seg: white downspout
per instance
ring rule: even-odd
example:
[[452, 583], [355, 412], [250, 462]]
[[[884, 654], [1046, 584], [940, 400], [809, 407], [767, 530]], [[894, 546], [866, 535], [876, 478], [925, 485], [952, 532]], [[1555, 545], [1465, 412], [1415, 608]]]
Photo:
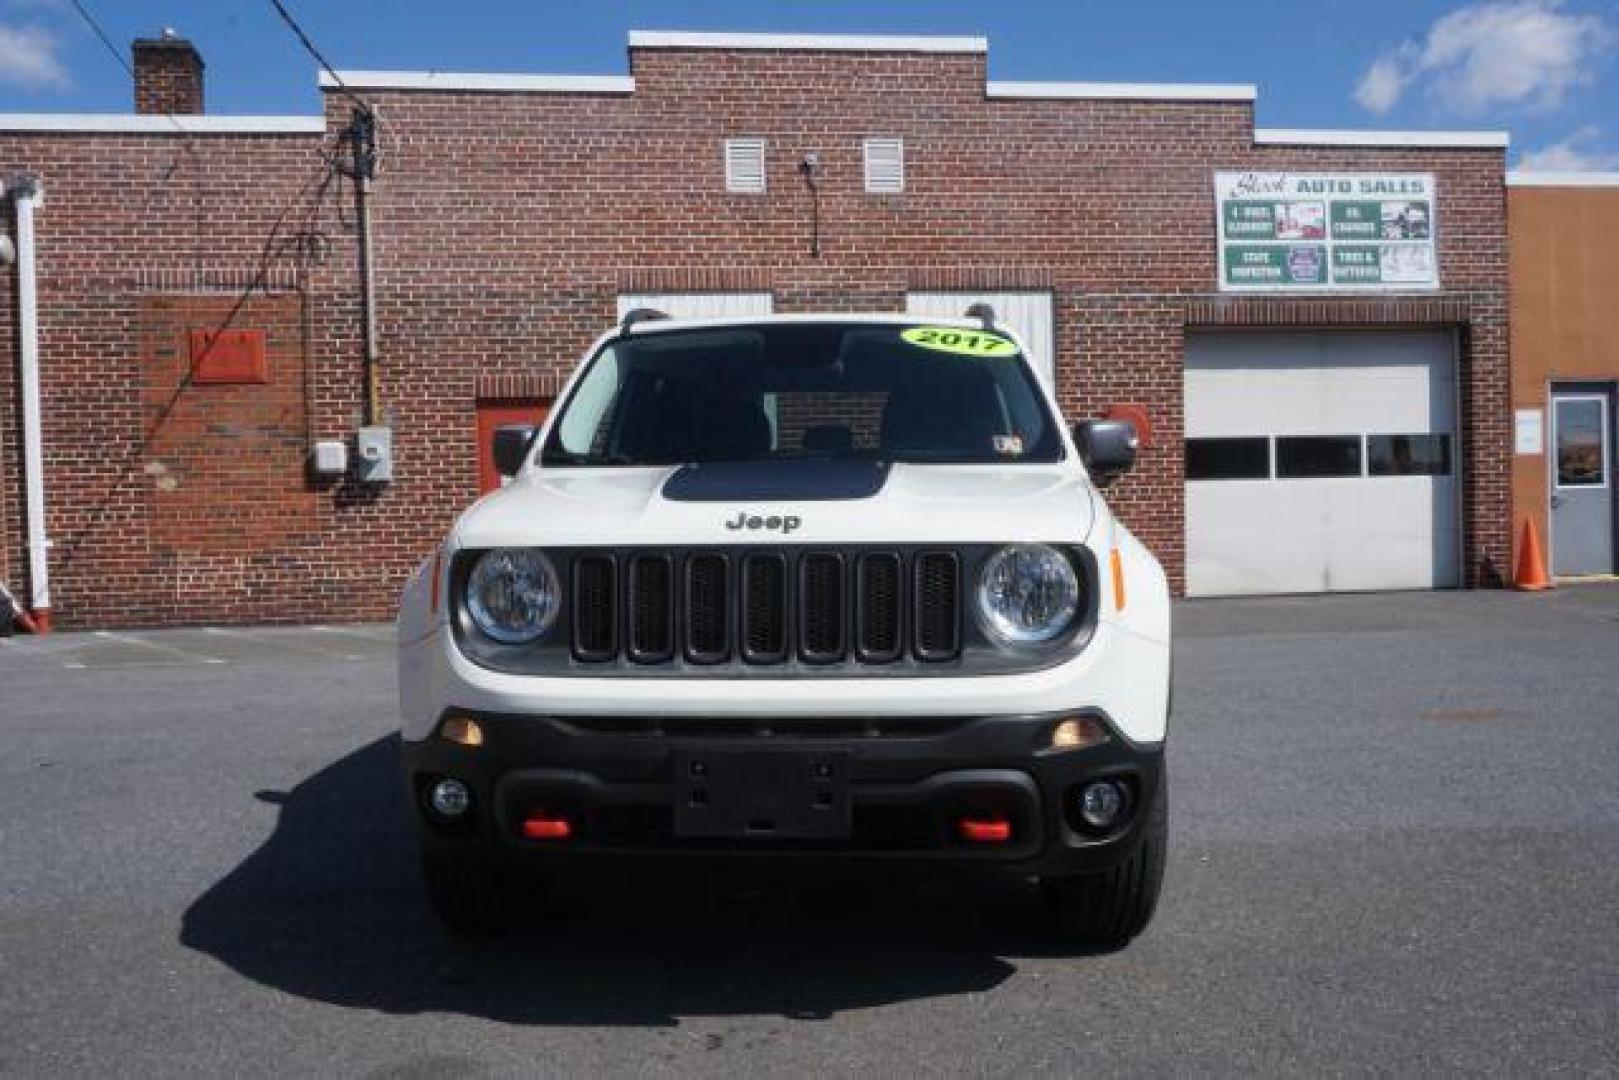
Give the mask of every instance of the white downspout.
[[34, 211], [43, 194], [36, 178], [25, 174], [10, 181], [16, 209], [21, 386], [23, 418], [25, 495], [32, 618], [39, 632], [48, 632], [50, 623], [50, 602], [48, 557], [50, 542], [46, 533], [41, 401], [38, 342], [38, 322]]

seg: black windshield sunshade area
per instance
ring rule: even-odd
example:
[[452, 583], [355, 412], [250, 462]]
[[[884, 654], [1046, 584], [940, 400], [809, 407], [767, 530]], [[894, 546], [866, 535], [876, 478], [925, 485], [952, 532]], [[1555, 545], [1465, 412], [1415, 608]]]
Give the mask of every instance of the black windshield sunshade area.
[[[559, 414], [542, 454], [542, 466], [652, 466], [804, 460], [981, 463], [1051, 462], [1062, 459], [1062, 439], [1026, 361], [1008, 338], [977, 331], [920, 332], [917, 326], [829, 321], [646, 332], [614, 339], [593, 358]], [[863, 472], [866, 485], [882, 477]]]

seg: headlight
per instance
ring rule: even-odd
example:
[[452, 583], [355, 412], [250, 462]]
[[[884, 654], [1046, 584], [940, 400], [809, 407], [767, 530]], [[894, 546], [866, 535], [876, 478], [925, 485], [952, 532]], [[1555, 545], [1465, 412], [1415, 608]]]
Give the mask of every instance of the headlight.
[[491, 639], [506, 644], [527, 644], [544, 637], [555, 623], [561, 604], [559, 580], [551, 561], [541, 552], [525, 549], [494, 549], [483, 554], [474, 566], [467, 580], [465, 595], [467, 610], [478, 629]]
[[1036, 644], [1051, 641], [1070, 627], [1080, 606], [1080, 582], [1071, 561], [1060, 551], [1045, 545], [1025, 544], [1003, 547], [992, 555], [983, 566], [976, 591], [978, 611], [992, 636], [1013, 644]]

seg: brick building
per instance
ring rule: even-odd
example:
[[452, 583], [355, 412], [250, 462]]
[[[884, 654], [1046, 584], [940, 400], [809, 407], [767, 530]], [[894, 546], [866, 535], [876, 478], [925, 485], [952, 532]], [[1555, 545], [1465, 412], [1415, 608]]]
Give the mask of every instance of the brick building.
[[[497, 420], [544, 411], [586, 345], [628, 305], [651, 303], [681, 311], [957, 311], [986, 296], [1024, 332], [1071, 419], [1122, 407], [1151, 427], [1141, 464], [1109, 496], [1182, 587], [1203, 593], [1496, 583], [1508, 572], [1510, 529], [1505, 137], [1486, 133], [1382, 133], [1255, 130], [1252, 87], [990, 82], [981, 39], [632, 34], [626, 77], [342, 73], [347, 92], [326, 78], [322, 118], [200, 116], [202, 62], [184, 41], [137, 42], [135, 116], [0, 116], [0, 172], [12, 236], [29, 216], [38, 319], [25, 312], [22, 264], [0, 267], [0, 576], [27, 604], [33, 561], [47, 557], [55, 622], [67, 626], [387, 617], [403, 578], [480, 486], [480, 442]], [[386, 484], [314, 471], [313, 445], [353, 439], [367, 419], [361, 282], [352, 180], [332, 171], [353, 113], [352, 93], [376, 110], [379, 154], [372, 204], [380, 417], [392, 433], [393, 476]], [[29, 487], [26, 361], [31, 336], [38, 361], [41, 471]], [[1277, 522], [1296, 522], [1276, 548], [1280, 576], [1252, 557]], [[1399, 526], [1332, 539], [1358, 522], [1398, 519]]]

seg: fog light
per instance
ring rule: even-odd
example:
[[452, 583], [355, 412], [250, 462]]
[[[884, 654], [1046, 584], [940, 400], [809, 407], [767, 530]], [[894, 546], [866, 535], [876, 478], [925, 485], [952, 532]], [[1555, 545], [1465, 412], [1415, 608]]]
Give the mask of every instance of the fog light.
[[465, 717], [453, 716], [444, 720], [440, 726], [440, 735], [449, 741], [468, 747], [478, 747], [483, 745], [484, 735], [482, 728], [475, 720]]
[[467, 812], [471, 803], [470, 792], [464, 783], [455, 779], [444, 779], [435, 784], [430, 793], [430, 805], [435, 812], [448, 819], [459, 818]]
[[1119, 782], [1108, 780], [1100, 780], [1086, 785], [1081, 791], [1079, 811], [1083, 821], [1092, 828], [1103, 830], [1110, 828], [1120, 819], [1126, 803], [1126, 792]]
[[1105, 727], [1094, 717], [1087, 716], [1061, 720], [1052, 731], [1051, 746], [1055, 749], [1078, 749], [1098, 744], [1106, 740], [1107, 734]]

